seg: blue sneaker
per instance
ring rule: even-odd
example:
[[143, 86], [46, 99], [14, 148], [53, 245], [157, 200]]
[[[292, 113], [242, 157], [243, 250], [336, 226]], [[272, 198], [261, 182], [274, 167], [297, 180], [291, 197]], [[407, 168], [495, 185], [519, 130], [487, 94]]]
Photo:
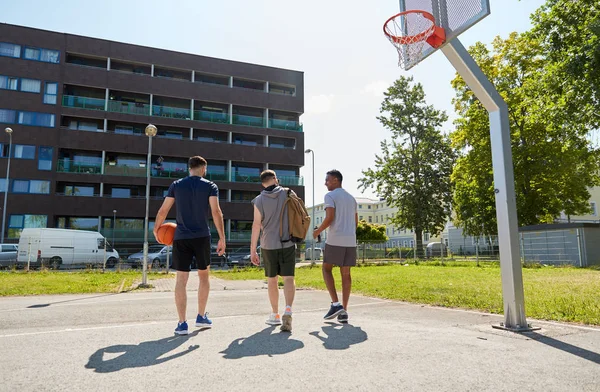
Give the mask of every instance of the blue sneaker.
[[186, 321], [185, 321], [181, 323], [178, 323], [177, 327], [174, 332], [177, 335], [188, 335], [188, 325]]
[[329, 320], [334, 318], [345, 311], [341, 304], [337, 305], [333, 305], [333, 302], [327, 314], [324, 317], [324, 319]]
[[196, 327], [200, 327], [206, 329], [212, 328], [212, 321], [207, 317], [207, 313], [206, 312], [204, 316], [202, 316], [199, 314], [197, 315], [196, 322]]

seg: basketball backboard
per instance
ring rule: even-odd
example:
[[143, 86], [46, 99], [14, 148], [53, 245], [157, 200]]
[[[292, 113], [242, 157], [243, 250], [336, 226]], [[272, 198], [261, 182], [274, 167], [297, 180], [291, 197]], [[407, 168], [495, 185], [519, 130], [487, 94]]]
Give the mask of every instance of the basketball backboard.
[[[399, 0], [400, 12], [415, 10], [421, 10], [430, 13], [435, 18], [435, 25], [444, 29], [445, 35], [445, 43], [449, 42], [453, 39], [490, 14], [489, 0]], [[414, 57], [407, 62], [407, 69], [409, 69], [430, 55], [438, 49], [433, 47], [425, 42], [420, 49], [419, 53], [411, 54], [406, 54]], [[412, 34], [405, 30], [404, 35]]]

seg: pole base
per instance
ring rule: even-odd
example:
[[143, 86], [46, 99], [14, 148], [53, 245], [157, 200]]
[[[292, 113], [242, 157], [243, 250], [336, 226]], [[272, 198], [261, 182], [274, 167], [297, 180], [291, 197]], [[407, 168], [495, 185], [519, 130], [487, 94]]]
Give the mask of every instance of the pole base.
[[140, 283], [137, 287], [138, 289], [142, 289], [153, 288], [153, 286], [149, 284]]
[[524, 327], [520, 326], [512, 327], [507, 326], [503, 323], [501, 323], [497, 325], [492, 325], [492, 328], [497, 329], [513, 332], [517, 333], [530, 332], [536, 331], [541, 329], [541, 327], [532, 327], [530, 323], [528, 325]]

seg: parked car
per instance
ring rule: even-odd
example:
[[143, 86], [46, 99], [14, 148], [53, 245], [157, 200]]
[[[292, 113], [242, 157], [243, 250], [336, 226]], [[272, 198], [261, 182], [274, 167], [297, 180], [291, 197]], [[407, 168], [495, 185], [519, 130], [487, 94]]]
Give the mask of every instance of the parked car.
[[[155, 269], [166, 266], [167, 260], [167, 249], [169, 249], [169, 263], [172, 264], [172, 247], [168, 247], [160, 244], [158, 245], [152, 245], [148, 246], [148, 267]], [[136, 253], [130, 255], [127, 259], [127, 263], [130, 267], [135, 268], [142, 267], [143, 263], [143, 249]]]
[[0, 244], [0, 268], [7, 268], [11, 267], [16, 264], [17, 260], [18, 250], [18, 244]]
[[[234, 254], [229, 256], [229, 263], [227, 263], [231, 266], [238, 267], [244, 267], [252, 265], [251, 260], [251, 256], [249, 252], [247, 253], [242, 253]], [[257, 252], [260, 256], [260, 246], [257, 247]]]

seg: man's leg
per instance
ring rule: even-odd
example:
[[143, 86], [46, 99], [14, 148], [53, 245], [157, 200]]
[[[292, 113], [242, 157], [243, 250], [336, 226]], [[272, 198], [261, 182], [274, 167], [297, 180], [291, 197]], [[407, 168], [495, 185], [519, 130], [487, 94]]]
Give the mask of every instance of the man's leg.
[[204, 316], [206, 312], [206, 307], [210, 289], [209, 272], [209, 266], [206, 270], [198, 270], [199, 281], [198, 294], [198, 314]]
[[279, 295], [278, 282], [278, 276], [273, 277], [267, 277], [268, 283], [268, 293], [269, 299], [272, 309], [272, 313], [277, 314], [278, 312]]
[[351, 275], [351, 267], [340, 267], [341, 272], [342, 284], [342, 299], [343, 297], [342, 304], [346, 312], [348, 309], [348, 303], [351, 291], [351, 286], [352, 282]]
[[285, 276], [283, 277], [284, 285], [284, 294], [286, 306], [291, 308], [294, 300], [295, 294], [295, 281], [294, 276]]
[[186, 313], [187, 297], [186, 288], [189, 276], [189, 272], [181, 271], [177, 271], [176, 275], [175, 298], [176, 306], [180, 323], [186, 320]]
[[338, 297], [335, 285], [335, 282], [332, 271], [334, 265], [329, 263], [323, 262], [322, 265], [322, 272], [325, 284], [330, 295], [332, 302], [339, 302]]

